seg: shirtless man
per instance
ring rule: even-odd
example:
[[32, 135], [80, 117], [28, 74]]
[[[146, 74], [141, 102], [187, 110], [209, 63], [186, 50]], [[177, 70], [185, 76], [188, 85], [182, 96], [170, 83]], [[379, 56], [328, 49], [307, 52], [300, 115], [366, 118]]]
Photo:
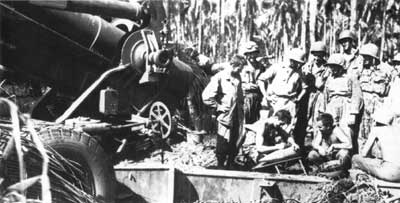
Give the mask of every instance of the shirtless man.
[[291, 121], [291, 116], [288, 110], [279, 110], [271, 117], [263, 121], [261, 119], [258, 123], [259, 126], [257, 127], [256, 132], [255, 146], [258, 153], [258, 162], [270, 162], [282, 159], [296, 155], [298, 151], [299, 147], [294, 140], [287, 131]]
[[345, 170], [349, 168], [350, 160], [350, 152], [352, 148], [352, 144], [350, 132], [347, 132], [343, 129], [338, 126], [333, 125], [334, 121], [332, 115], [324, 113], [317, 117], [317, 126], [318, 130], [312, 144], [313, 150], [309, 152], [307, 159], [312, 163], [319, 165], [331, 161], [340, 161], [338, 166]]
[[[372, 130], [364, 147], [361, 154], [355, 155], [352, 160], [353, 168], [360, 169], [376, 177], [387, 181], [396, 182], [400, 182], [400, 158], [398, 157], [400, 153], [400, 135], [400, 126], [391, 126], [389, 125], [391, 121], [385, 122], [381, 122], [376, 120], [377, 124]], [[372, 158], [368, 157], [375, 143], [380, 149], [381, 154], [381, 158]]]

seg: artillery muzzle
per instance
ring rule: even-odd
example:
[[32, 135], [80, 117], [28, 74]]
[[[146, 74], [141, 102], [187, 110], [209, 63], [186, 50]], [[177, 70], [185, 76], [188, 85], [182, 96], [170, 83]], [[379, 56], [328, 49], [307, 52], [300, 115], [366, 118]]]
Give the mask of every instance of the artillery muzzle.
[[158, 66], [164, 67], [168, 65], [171, 61], [172, 59], [172, 55], [170, 51], [166, 50], [158, 50], [158, 51], [150, 53], [148, 57], [149, 63], [154, 64]]

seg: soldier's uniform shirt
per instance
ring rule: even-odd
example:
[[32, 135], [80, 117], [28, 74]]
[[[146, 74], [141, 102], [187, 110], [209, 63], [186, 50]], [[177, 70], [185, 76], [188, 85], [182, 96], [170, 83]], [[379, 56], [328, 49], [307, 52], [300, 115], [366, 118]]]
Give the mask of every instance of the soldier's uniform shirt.
[[[242, 87], [244, 94], [244, 110], [245, 122], [247, 123], [251, 123], [255, 122], [258, 118], [259, 111], [261, 107], [261, 102], [262, 96], [260, 91], [257, 86], [256, 86], [257, 88], [250, 88], [250, 85], [256, 85], [256, 82], [257, 79], [260, 74], [261, 68], [261, 66], [257, 68], [248, 62], [248, 64], [244, 66], [244, 67], [240, 74], [241, 75], [242, 83]], [[259, 64], [254, 64], [257, 65]]]
[[[243, 94], [241, 84], [241, 77], [232, 77], [229, 69], [226, 69], [220, 72], [219, 72], [211, 78], [210, 82], [204, 90], [202, 94], [203, 102], [207, 105], [211, 107], [215, 107], [219, 114], [217, 118], [219, 123], [218, 134], [222, 136], [228, 140], [233, 139], [229, 136], [233, 132], [229, 132], [232, 127], [238, 127], [238, 132], [234, 132], [236, 133], [240, 135], [242, 130], [243, 122]], [[233, 125], [233, 122], [236, 118], [239, 122], [239, 127]]]
[[310, 88], [309, 89], [309, 99], [307, 107], [307, 114], [308, 124], [307, 131], [312, 133], [313, 127], [316, 123], [316, 119], [321, 112], [325, 111], [325, 105], [323, 97], [322, 91], [325, 85], [326, 80], [330, 75], [330, 69], [323, 65], [319, 66], [314, 62], [316, 61], [312, 61], [305, 64], [302, 69], [303, 74], [306, 81], [304, 82], [309, 83]]
[[324, 65], [318, 66], [315, 61], [312, 61], [307, 63], [302, 67], [302, 70], [304, 74], [312, 74], [315, 78], [320, 77], [322, 77], [326, 79], [329, 75], [326, 72], [330, 70], [325, 66]]
[[387, 96], [389, 88], [389, 84], [391, 79], [391, 75], [386, 71], [381, 69], [379, 65], [376, 68], [372, 67], [369, 69], [363, 69], [360, 75], [360, 85], [363, 92], [364, 100], [366, 109], [369, 113], [373, 113], [376, 108], [378, 108], [383, 101], [383, 97]]
[[334, 122], [339, 124], [343, 127], [347, 127], [349, 115], [355, 115], [359, 114], [363, 104], [363, 98], [361, 89], [358, 80], [346, 74], [342, 75], [342, 76], [335, 78], [331, 76], [327, 79], [325, 86], [325, 90], [324, 94], [326, 101], [326, 111], [332, 115], [334, 119]]
[[268, 82], [267, 93], [267, 101], [269, 102], [269, 106], [272, 107], [274, 112], [283, 109], [288, 110], [293, 118], [297, 117], [296, 116], [296, 107], [295, 100], [300, 93], [302, 89], [302, 84], [301, 79], [299, 73], [290, 68], [285, 64], [275, 64], [268, 69], [263, 73], [262, 73], [258, 79], [259, 80], [264, 82]]
[[346, 63], [345, 64], [345, 69], [347, 70], [347, 74], [353, 77], [357, 77], [358, 78], [360, 73], [362, 69], [363, 64], [362, 56], [358, 55], [357, 50], [353, 49], [351, 52], [352, 54], [341, 53], [343, 54], [342, 55], [345, 59]]
[[377, 109], [381, 107], [389, 89], [389, 85], [391, 76], [388, 70], [384, 69], [381, 65], [367, 69], [364, 68], [360, 74], [360, 83], [363, 94], [364, 102], [365, 106], [362, 120], [361, 124], [361, 128], [359, 138], [360, 145], [363, 145], [367, 138], [370, 132], [371, 126], [373, 123], [372, 115], [375, 111]]

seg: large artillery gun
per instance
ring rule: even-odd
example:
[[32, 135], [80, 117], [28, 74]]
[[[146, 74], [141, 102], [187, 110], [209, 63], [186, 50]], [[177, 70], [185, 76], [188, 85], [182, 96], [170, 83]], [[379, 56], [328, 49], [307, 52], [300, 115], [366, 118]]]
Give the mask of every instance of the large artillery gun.
[[[166, 17], [161, 1], [127, 2], [115, 0], [56, 0], [50, 1], [32, 0], [20, 1], [0, 0], [0, 23], [1, 27], [0, 50], [0, 64], [14, 75], [33, 78], [44, 83], [50, 87], [37, 103], [31, 114], [32, 118], [46, 121], [40, 132], [43, 141], [68, 158], [78, 163], [86, 168], [88, 192], [108, 202], [113, 202], [115, 195], [115, 179], [111, 157], [133, 148], [142, 148], [157, 137], [167, 138], [172, 131], [172, 118], [170, 113], [187, 94], [194, 80], [193, 68], [173, 56], [173, 52], [165, 48], [166, 32], [159, 32], [166, 29], [162, 23]], [[120, 18], [127, 19], [130, 24], [118, 24]]]

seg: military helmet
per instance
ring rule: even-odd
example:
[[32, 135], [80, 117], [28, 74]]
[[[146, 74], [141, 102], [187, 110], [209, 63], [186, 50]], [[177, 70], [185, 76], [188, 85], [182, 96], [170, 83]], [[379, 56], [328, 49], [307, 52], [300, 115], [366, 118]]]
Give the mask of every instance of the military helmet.
[[256, 42], [252, 41], [248, 41], [242, 44], [241, 45], [239, 49], [239, 53], [240, 55], [244, 55], [248, 53], [257, 52], [259, 52], [259, 48]]
[[296, 48], [292, 49], [289, 53], [289, 54], [288, 58], [290, 59], [304, 64], [305, 62], [305, 53], [302, 49], [298, 48]]
[[400, 62], [400, 53], [397, 53], [394, 57], [392, 61], [394, 62], [397, 61], [395, 62]]
[[310, 52], [312, 53], [315, 52], [322, 52], [326, 53], [326, 46], [324, 42], [320, 41], [315, 41], [317, 42], [314, 42], [311, 46]]
[[355, 41], [356, 40], [353, 34], [350, 30], [343, 30], [340, 34], [338, 40], [339, 42], [345, 39], [351, 39]]
[[373, 57], [374, 58], [379, 60], [379, 49], [377, 45], [376, 47], [376, 45], [372, 43], [368, 43], [368, 44], [363, 45], [360, 50], [360, 55], [364, 55]]
[[341, 68], [345, 68], [345, 63], [346, 63], [345, 59], [342, 54], [341, 54], [335, 53], [337, 54], [332, 54], [329, 58], [326, 64], [327, 65], [337, 65], [343, 67]]

